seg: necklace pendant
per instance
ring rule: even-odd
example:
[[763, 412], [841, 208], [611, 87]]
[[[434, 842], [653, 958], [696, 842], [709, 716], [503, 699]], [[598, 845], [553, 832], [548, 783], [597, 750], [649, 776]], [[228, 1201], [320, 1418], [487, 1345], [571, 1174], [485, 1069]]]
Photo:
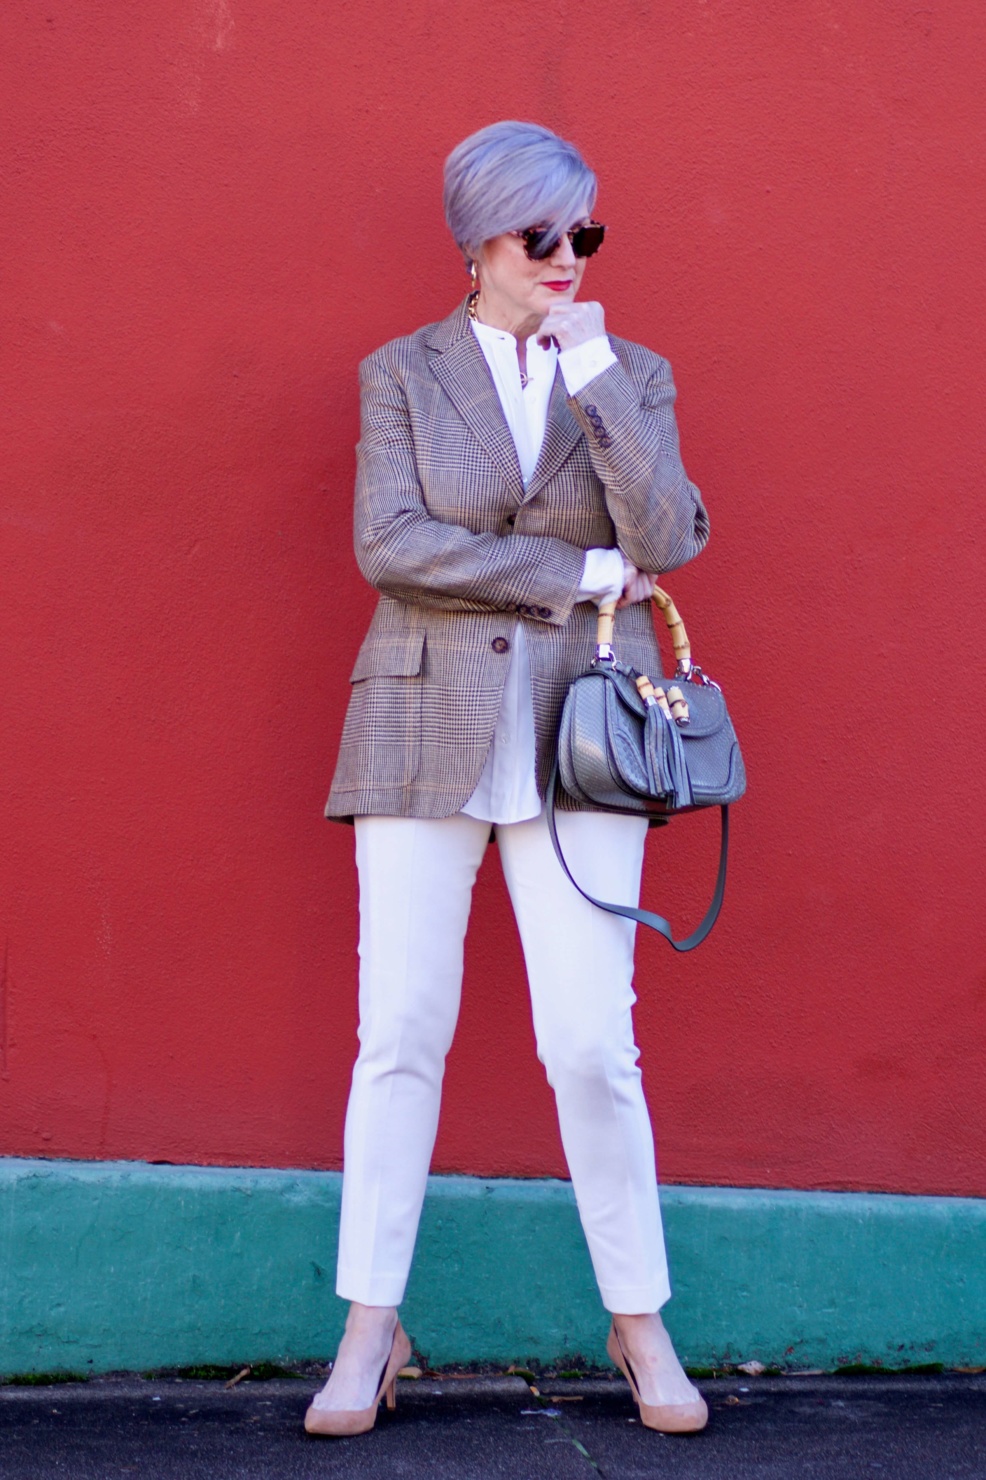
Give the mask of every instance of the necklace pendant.
[[522, 389], [526, 389], [530, 381], [530, 376], [521, 371], [520, 373], [520, 381]]

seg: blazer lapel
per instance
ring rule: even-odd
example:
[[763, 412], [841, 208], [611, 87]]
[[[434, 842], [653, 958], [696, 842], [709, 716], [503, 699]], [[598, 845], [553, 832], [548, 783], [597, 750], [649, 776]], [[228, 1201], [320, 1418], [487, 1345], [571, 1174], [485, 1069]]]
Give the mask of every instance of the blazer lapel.
[[540, 454], [523, 499], [525, 503], [538, 494], [545, 485], [557, 472], [571, 454], [581, 435], [582, 431], [568, 404], [567, 393], [560, 367], [557, 366], [549, 404], [545, 435]]
[[438, 351], [430, 359], [432, 372], [471, 431], [499, 468], [519, 500], [523, 493], [523, 481], [512, 436], [505, 420], [497, 392], [484, 355], [462, 305], [451, 316], [440, 324], [429, 340], [430, 347]]

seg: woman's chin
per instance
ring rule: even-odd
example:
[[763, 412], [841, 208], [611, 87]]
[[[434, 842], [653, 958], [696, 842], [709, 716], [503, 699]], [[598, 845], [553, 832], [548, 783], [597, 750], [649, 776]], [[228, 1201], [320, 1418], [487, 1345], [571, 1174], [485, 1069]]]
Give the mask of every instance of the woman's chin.
[[558, 305], [571, 303], [575, 297], [575, 292], [572, 287], [563, 291], [556, 291], [551, 289], [543, 288], [538, 290], [535, 296], [536, 311], [542, 316], [546, 314], [554, 307]]

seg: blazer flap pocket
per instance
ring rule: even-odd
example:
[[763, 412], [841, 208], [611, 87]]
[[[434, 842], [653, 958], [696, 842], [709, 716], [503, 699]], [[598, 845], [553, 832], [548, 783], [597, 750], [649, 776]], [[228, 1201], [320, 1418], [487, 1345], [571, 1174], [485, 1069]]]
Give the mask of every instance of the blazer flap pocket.
[[424, 628], [410, 628], [399, 631], [371, 632], [363, 642], [350, 678], [351, 684], [371, 676], [415, 676], [421, 674], [425, 634]]

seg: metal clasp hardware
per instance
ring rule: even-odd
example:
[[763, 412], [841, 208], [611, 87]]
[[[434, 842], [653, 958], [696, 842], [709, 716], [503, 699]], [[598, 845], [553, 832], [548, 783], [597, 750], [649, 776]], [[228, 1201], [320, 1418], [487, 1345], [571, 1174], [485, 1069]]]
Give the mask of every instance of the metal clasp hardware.
[[597, 645], [596, 650], [595, 662], [599, 662], [611, 664], [615, 664], [615, 654], [611, 645], [605, 643]]
[[681, 666], [679, 663], [679, 672], [677, 676], [684, 677], [689, 681], [704, 687], [710, 687], [721, 693], [721, 687], [704, 673], [700, 666], [690, 664], [686, 673], [680, 673]]

